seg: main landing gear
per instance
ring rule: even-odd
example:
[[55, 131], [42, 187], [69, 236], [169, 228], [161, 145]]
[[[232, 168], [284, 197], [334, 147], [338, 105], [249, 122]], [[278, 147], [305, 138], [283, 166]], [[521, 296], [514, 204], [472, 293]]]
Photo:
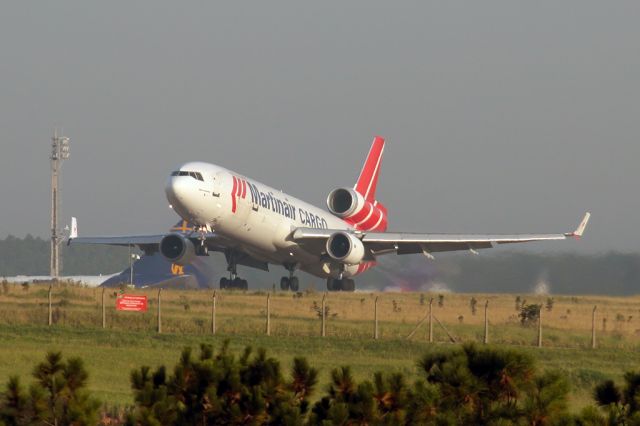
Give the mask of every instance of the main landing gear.
[[285, 267], [289, 272], [289, 276], [283, 276], [280, 281], [280, 287], [282, 291], [286, 291], [290, 290], [295, 292], [299, 292], [299, 282], [298, 277], [294, 276], [295, 270], [295, 265], [285, 265]]
[[220, 289], [229, 289], [248, 290], [248, 284], [247, 280], [242, 279], [237, 276], [237, 264], [234, 253], [230, 251], [225, 253], [227, 260], [228, 266], [227, 270], [229, 271], [230, 277], [228, 278], [224, 277], [220, 279]]
[[355, 283], [353, 279], [343, 278], [344, 279], [339, 279], [327, 278], [327, 291], [346, 291], [351, 292], [355, 291]]
[[236, 277], [231, 276], [230, 278], [222, 277], [220, 280], [220, 289], [231, 289], [248, 290], [248, 284], [247, 280]]

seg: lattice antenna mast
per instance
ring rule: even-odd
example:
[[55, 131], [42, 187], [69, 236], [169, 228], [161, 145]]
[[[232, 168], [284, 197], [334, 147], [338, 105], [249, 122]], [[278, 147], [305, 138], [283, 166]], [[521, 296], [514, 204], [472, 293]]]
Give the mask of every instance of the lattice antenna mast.
[[59, 182], [61, 165], [63, 161], [69, 159], [69, 148], [70, 138], [57, 135], [57, 130], [54, 130], [54, 134], [52, 138], [51, 165], [51, 244], [50, 267], [50, 276], [58, 279], [60, 271], [60, 261], [59, 246], [62, 239], [62, 235], [58, 228], [58, 217], [60, 209], [60, 199]]

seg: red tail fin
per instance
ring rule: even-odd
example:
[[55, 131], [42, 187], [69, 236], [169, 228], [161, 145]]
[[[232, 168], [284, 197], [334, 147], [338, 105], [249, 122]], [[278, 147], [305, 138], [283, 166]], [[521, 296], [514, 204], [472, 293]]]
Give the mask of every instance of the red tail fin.
[[374, 139], [368, 155], [354, 189], [364, 197], [367, 201], [371, 202], [375, 201], [375, 195], [380, 167], [381, 165], [385, 142], [383, 138], [377, 135]]

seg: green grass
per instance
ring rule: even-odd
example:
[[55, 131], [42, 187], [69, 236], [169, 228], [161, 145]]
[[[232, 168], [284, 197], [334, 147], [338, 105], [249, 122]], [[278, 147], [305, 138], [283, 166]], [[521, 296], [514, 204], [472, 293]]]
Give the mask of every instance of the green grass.
[[[84, 359], [90, 375], [89, 391], [104, 402], [117, 405], [130, 404], [132, 399], [129, 383], [130, 371], [144, 364], [154, 367], [162, 364], [172, 367], [178, 359], [181, 349], [187, 345], [196, 348], [204, 341], [219, 347], [224, 339], [230, 339], [231, 349], [238, 353], [247, 345], [266, 348], [271, 356], [278, 357], [287, 373], [294, 356], [304, 356], [321, 371], [320, 378], [321, 386], [326, 386], [331, 368], [342, 365], [350, 365], [357, 379], [371, 378], [375, 371], [401, 371], [412, 380], [421, 376], [415, 364], [421, 355], [431, 350], [454, 347], [448, 344], [430, 344], [423, 341], [409, 341], [402, 339], [386, 339], [375, 341], [369, 338], [311, 337], [220, 335], [213, 336], [170, 334], [157, 335], [146, 332], [105, 330], [90, 328], [0, 325], [0, 382], [5, 383], [10, 375], [19, 374], [27, 384], [30, 380], [30, 374], [35, 364], [41, 361], [47, 350], [61, 350], [66, 357], [79, 356]], [[640, 360], [640, 353], [632, 350], [599, 349], [594, 350], [523, 347], [519, 349], [533, 354], [542, 369], [560, 369], [572, 384], [572, 408], [576, 410], [589, 403], [592, 385], [605, 378], [620, 379], [625, 371], [636, 368]]]
[[[169, 290], [162, 293], [162, 335], [156, 333], [157, 291], [135, 290], [149, 296], [149, 311], [145, 313], [123, 313], [114, 311], [115, 296], [113, 288], [105, 293], [107, 308], [107, 329], [101, 329], [101, 308], [102, 290], [63, 284], [54, 287], [53, 302], [54, 326], [47, 327], [47, 287], [33, 286], [27, 289], [6, 285], [0, 293], [0, 387], [11, 375], [18, 374], [24, 383], [31, 383], [30, 372], [49, 350], [61, 350], [64, 356], [79, 356], [84, 359], [90, 374], [89, 388], [94, 395], [109, 404], [126, 405], [132, 402], [129, 380], [130, 371], [143, 365], [154, 367], [163, 364], [172, 369], [185, 345], [196, 348], [205, 341], [218, 346], [228, 338], [232, 349], [238, 353], [247, 345], [266, 348], [271, 356], [278, 358], [287, 374], [294, 356], [305, 356], [320, 371], [320, 387], [326, 386], [332, 368], [350, 364], [357, 380], [371, 378], [375, 371], [397, 371], [405, 373], [410, 381], [421, 377], [415, 363], [425, 353], [435, 349], [452, 348], [444, 331], [434, 323], [434, 344], [427, 343], [427, 323], [423, 324], [410, 341], [405, 338], [425, 314], [432, 294], [400, 293], [370, 294], [328, 294], [326, 305], [330, 307], [326, 338], [319, 337], [320, 325], [316, 310], [322, 299], [322, 293], [307, 292], [296, 295], [279, 292], [271, 297], [271, 337], [265, 336], [266, 293], [217, 292], [217, 336], [210, 336], [211, 292]], [[535, 348], [537, 328], [520, 326], [514, 306], [514, 295], [472, 295], [479, 301], [490, 300], [490, 341], [497, 346], [507, 346], [532, 354], [541, 369], [560, 369], [572, 384], [571, 408], [576, 410], [590, 403], [593, 385], [606, 377], [620, 381], [624, 372], [636, 368], [640, 360], [640, 297], [615, 298], [583, 296], [556, 296], [554, 311], [544, 313], [543, 348]], [[434, 306], [434, 314], [460, 342], [482, 342], [484, 321], [482, 308], [473, 316], [469, 307], [470, 294], [446, 294], [444, 307]], [[598, 306], [598, 350], [590, 349], [592, 308]], [[373, 309], [375, 297], [379, 298], [380, 341], [373, 341]], [[533, 295], [525, 295], [531, 303], [542, 303], [546, 299]]]

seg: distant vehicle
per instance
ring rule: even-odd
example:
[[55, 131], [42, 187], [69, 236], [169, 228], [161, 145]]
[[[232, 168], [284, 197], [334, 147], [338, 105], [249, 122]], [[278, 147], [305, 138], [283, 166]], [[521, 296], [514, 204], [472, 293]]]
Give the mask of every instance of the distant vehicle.
[[188, 162], [172, 173], [166, 182], [165, 191], [170, 205], [182, 219], [193, 226], [190, 232], [149, 235], [109, 237], [77, 237], [77, 223], [74, 218], [69, 244], [84, 244], [137, 245], [146, 251], [159, 250], [162, 255], [176, 265], [187, 265], [199, 256], [206, 256], [212, 251], [224, 253], [228, 265], [229, 277], [220, 278], [220, 288], [248, 289], [247, 281], [238, 277], [237, 266], [242, 265], [267, 271], [269, 264], [282, 265], [289, 273], [280, 280], [281, 289], [299, 291], [299, 282], [294, 272], [301, 270], [322, 278], [326, 278], [328, 291], [354, 291], [355, 284], [352, 278], [375, 265], [377, 257], [386, 254], [410, 254], [421, 253], [430, 258], [436, 252], [467, 250], [472, 252], [499, 244], [565, 239], [569, 237], [581, 237], [591, 214], [586, 213], [577, 229], [572, 233], [549, 234], [519, 234], [507, 235], [387, 233], [387, 208], [375, 198], [378, 177], [386, 141], [380, 137], [375, 137], [357, 182], [353, 188], [338, 188], [331, 191], [327, 199], [328, 212], [228, 169], [204, 162]]

